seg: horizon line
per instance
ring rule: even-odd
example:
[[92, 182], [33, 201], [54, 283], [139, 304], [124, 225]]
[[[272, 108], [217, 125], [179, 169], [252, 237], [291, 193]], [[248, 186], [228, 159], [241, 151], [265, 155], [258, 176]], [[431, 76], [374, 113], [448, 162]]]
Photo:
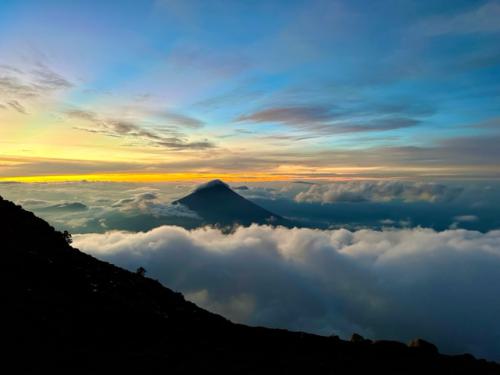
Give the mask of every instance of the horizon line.
[[306, 178], [312, 180], [348, 180], [359, 179], [359, 177], [351, 177], [300, 176], [289, 174], [282, 175], [262, 174], [254, 174], [250, 175], [246, 174], [230, 173], [201, 173], [203, 172], [195, 173], [190, 172], [186, 173], [128, 173], [119, 172], [115, 173], [70, 174], [23, 176], [18, 176], [0, 177], [0, 183], [40, 183], [63, 182], [162, 182], [190, 181], [197, 182], [218, 179], [225, 181], [236, 182], [248, 182], [252, 181], [259, 182], [286, 181], [296, 180], [299, 178]]

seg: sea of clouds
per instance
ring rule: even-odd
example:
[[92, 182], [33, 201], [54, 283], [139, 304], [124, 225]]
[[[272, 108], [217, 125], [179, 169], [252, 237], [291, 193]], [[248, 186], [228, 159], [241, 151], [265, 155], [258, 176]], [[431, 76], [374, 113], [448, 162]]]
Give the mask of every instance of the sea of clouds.
[[372, 338], [396, 339], [406, 341], [416, 337], [422, 337], [437, 344], [442, 351], [449, 353], [469, 352], [482, 357], [500, 360], [500, 300], [498, 296], [500, 281], [500, 229], [484, 233], [459, 229], [452, 229], [439, 232], [422, 228], [349, 231], [345, 229], [330, 230], [287, 228], [254, 225], [225, 234], [214, 228], [185, 229], [175, 226], [162, 226], [146, 232], [111, 231], [103, 234], [83, 234], [74, 236], [74, 246], [99, 258], [132, 270], [145, 266], [148, 276], [158, 279], [168, 287], [183, 292], [188, 298], [201, 306], [238, 322], [348, 337], [353, 331]]
[[[422, 226], [439, 230], [460, 228], [485, 232], [500, 227], [500, 185], [496, 181], [450, 182], [394, 181], [383, 181], [309, 182], [305, 181], [260, 183], [232, 186], [237, 192], [268, 210], [289, 219], [297, 226], [322, 229], [345, 228], [353, 230], [363, 228], [380, 229], [388, 226], [402, 228]], [[112, 230], [145, 231], [164, 225], [176, 225], [191, 228], [201, 225], [203, 221], [197, 214], [180, 205], [170, 203], [192, 192], [197, 184], [163, 183], [150, 184], [81, 182], [68, 183], [26, 184], [0, 184], [0, 195], [19, 204], [48, 221], [59, 230], [67, 230], [73, 233], [92, 233]]]

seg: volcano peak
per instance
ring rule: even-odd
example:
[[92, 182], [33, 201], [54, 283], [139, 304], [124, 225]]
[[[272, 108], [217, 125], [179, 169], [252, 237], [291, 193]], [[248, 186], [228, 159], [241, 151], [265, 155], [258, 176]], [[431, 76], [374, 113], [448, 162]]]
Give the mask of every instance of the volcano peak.
[[285, 225], [289, 223], [283, 218], [261, 207], [240, 195], [231, 189], [229, 185], [219, 179], [216, 179], [200, 185], [188, 195], [172, 203], [177, 204], [182, 204], [202, 218], [204, 224], [219, 225], [231, 225], [238, 224], [242, 225], [261, 224]]
[[195, 188], [194, 192], [196, 192], [212, 188], [219, 187], [224, 187], [228, 189], [230, 189], [229, 185], [219, 179], [215, 179], [199, 185]]

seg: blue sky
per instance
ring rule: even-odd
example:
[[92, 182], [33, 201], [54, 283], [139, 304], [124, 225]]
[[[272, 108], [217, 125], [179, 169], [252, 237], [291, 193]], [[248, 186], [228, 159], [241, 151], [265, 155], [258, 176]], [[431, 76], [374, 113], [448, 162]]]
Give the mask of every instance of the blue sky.
[[12, 166], [0, 171], [3, 177], [71, 172], [63, 166], [69, 162], [76, 173], [103, 173], [102, 169], [83, 166], [90, 161], [106, 163], [105, 172], [204, 172], [254, 175], [264, 172], [273, 176], [285, 175], [364, 176], [420, 175], [426, 170], [435, 175], [497, 177], [499, 152], [494, 150], [499, 135], [500, 51], [500, 1], [311, 1], [198, 1], [159, 0], [148, 1], [3, 1], [0, 5], [0, 92], [3, 98], [0, 116], [4, 129], [3, 160]]

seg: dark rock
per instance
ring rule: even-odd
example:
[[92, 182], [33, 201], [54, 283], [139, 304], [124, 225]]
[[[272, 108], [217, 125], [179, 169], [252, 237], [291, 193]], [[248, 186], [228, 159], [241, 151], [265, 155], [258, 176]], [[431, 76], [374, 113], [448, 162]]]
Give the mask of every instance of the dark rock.
[[367, 339], [366, 339], [362, 336], [356, 333], [353, 333], [351, 337], [350, 342], [354, 343], [358, 343], [371, 344], [372, 342], [371, 340]]
[[387, 352], [398, 353], [406, 352], [408, 348], [404, 343], [396, 341], [390, 340], [377, 340], [373, 342], [373, 346], [379, 351], [383, 351]]
[[438, 348], [433, 344], [429, 342], [419, 338], [413, 340], [407, 345], [411, 348], [415, 348], [419, 350], [424, 351], [430, 354], [438, 354]]

